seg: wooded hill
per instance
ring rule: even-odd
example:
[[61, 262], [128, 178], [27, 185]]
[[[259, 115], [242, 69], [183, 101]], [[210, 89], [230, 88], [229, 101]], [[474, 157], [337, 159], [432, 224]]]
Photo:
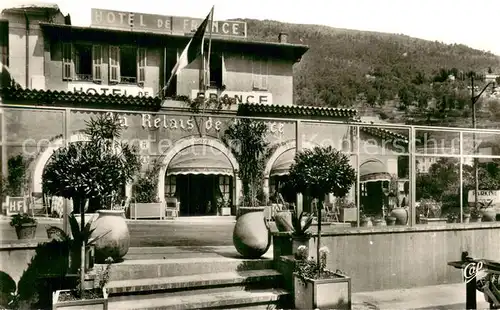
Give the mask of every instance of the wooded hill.
[[[488, 73], [500, 73], [500, 58], [492, 53], [476, 50], [461, 44], [446, 44], [419, 39], [403, 35], [333, 28], [327, 26], [292, 24], [267, 20], [263, 21], [244, 19], [248, 25], [248, 35], [250, 39], [277, 42], [279, 32], [287, 32], [289, 43], [306, 44], [311, 48], [295, 68], [295, 103], [301, 105], [327, 106], [334, 107], [350, 107], [370, 113], [374, 112], [394, 122], [448, 125], [463, 124], [463, 118], [470, 119], [470, 91], [466, 89], [470, 82], [469, 75], [472, 71], [476, 76], [476, 83], [481, 89], [484, 84], [484, 76]], [[489, 104], [483, 104], [483, 110], [487, 112]], [[449, 79], [449, 74], [457, 77], [454, 81]], [[500, 113], [493, 107], [500, 120]]]

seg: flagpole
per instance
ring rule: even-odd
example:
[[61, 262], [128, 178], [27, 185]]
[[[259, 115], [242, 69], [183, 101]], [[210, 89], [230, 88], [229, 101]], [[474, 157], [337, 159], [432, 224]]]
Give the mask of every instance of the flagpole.
[[[213, 5], [211, 12], [210, 28], [209, 37], [208, 55], [208, 66], [210, 66], [211, 48], [212, 33], [213, 27], [213, 21], [214, 11], [214, 7]], [[210, 79], [208, 79], [208, 84], [210, 83]]]

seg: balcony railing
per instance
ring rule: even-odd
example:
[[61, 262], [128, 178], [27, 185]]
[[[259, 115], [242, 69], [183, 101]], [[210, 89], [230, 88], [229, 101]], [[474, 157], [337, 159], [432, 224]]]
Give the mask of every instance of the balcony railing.
[[93, 81], [93, 75], [91, 74], [76, 74], [75, 80], [80, 81]]
[[138, 78], [134, 77], [121, 76], [120, 81], [121, 83], [126, 84], [136, 84], [137, 80], [137, 79]]

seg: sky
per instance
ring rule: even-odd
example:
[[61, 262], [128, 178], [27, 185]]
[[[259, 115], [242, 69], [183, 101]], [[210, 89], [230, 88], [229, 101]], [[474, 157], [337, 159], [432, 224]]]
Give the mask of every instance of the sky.
[[[95, 8], [144, 13], [204, 18], [214, 4], [214, 20], [221, 20], [235, 18], [268, 19], [293, 23], [326, 25], [332, 27], [403, 34], [419, 38], [447, 43], [461, 43], [471, 47], [500, 55], [500, 39], [498, 35], [500, 28], [497, 22], [500, 9], [500, 0], [355, 0], [210, 0], [85, 0], [29, 1], [56, 3], [64, 14], [71, 14], [72, 25], [90, 26], [91, 8]], [[26, 0], [1, 0], [0, 8], [24, 4]]]

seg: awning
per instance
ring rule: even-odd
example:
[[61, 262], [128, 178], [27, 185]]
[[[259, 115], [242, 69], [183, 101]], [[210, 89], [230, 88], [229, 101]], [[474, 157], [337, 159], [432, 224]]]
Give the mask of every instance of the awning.
[[391, 181], [391, 176], [386, 170], [385, 165], [381, 162], [377, 160], [369, 160], [360, 165], [359, 171], [360, 175], [360, 182], [368, 182], [387, 181]]
[[193, 145], [181, 151], [173, 157], [167, 168], [167, 175], [190, 174], [217, 175], [227, 175], [231, 176], [234, 175], [234, 170], [229, 160], [225, 154], [218, 150], [208, 145]]
[[296, 155], [296, 151], [293, 147], [293, 149], [288, 150], [283, 153], [277, 158], [272, 167], [270, 174], [270, 176], [278, 176], [287, 175], [291, 166], [294, 161], [295, 153]]

